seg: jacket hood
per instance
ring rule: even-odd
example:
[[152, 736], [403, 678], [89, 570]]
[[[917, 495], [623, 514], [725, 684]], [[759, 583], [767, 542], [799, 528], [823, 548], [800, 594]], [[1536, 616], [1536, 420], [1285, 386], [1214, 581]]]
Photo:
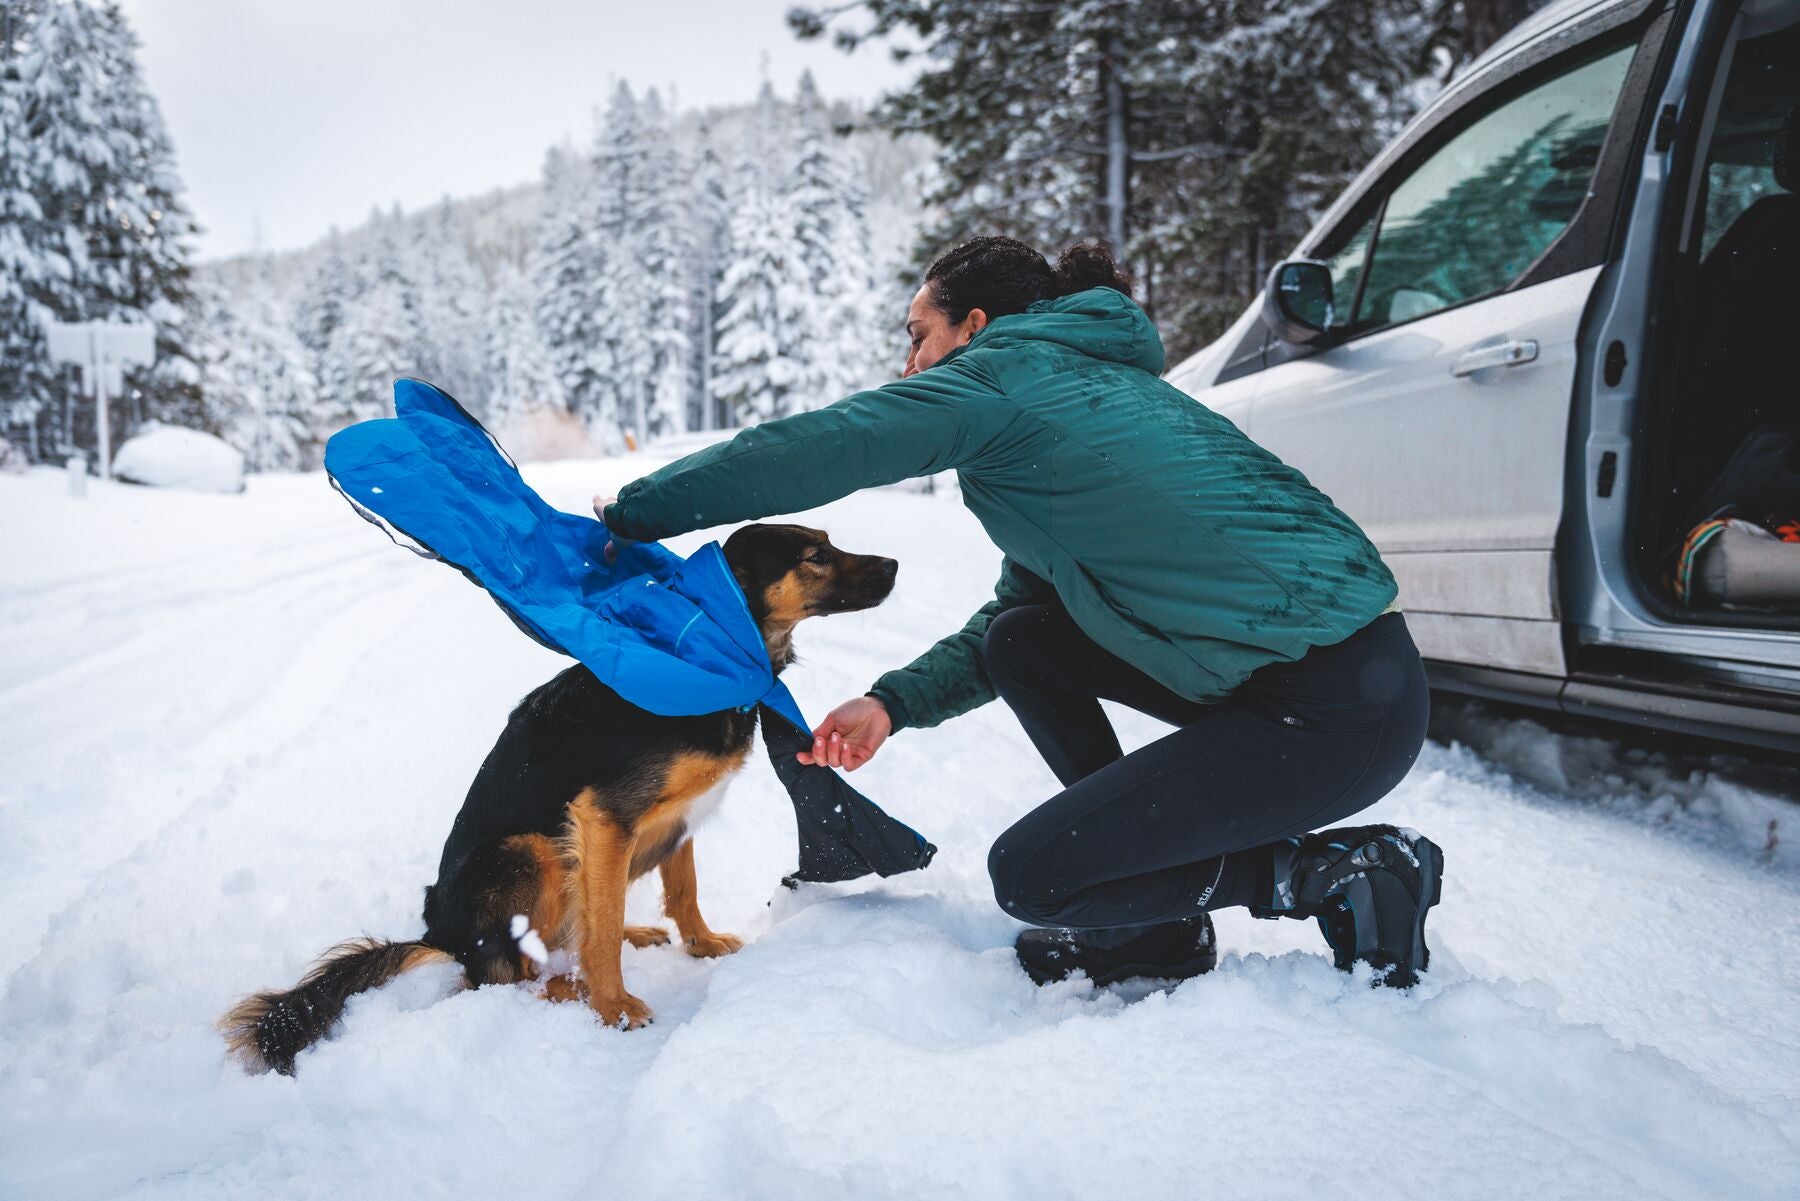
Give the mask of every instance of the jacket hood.
[[1054, 342], [1095, 358], [1130, 365], [1160, 376], [1165, 366], [1164, 348], [1153, 324], [1138, 303], [1113, 288], [1097, 287], [1032, 304], [1024, 312], [995, 319], [968, 343], [966, 349], [1003, 344], [1016, 339]]

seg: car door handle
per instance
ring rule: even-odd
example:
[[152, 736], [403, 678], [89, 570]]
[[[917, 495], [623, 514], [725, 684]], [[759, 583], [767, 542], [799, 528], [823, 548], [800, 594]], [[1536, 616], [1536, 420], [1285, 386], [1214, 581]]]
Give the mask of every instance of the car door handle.
[[1459, 357], [1452, 366], [1452, 374], [1457, 377], [1466, 377], [1476, 372], [1487, 368], [1516, 366], [1534, 361], [1538, 357], [1539, 345], [1535, 340], [1515, 340], [1471, 350]]

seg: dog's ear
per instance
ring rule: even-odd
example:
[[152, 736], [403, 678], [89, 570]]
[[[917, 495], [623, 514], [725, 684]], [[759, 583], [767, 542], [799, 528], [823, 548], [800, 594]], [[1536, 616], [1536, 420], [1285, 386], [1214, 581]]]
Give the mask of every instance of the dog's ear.
[[728, 537], [722, 548], [727, 563], [746, 598], [753, 618], [760, 627], [768, 615], [766, 591], [767, 585], [786, 570], [789, 564], [781, 560], [782, 549], [781, 527], [755, 523], [738, 528]]
[[722, 547], [723, 554], [729, 567], [742, 590], [749, 596], [759, 590], [756, 586], [756, 570], [757, 546], [761, 532], [767, 528], [757, 523], [739, 527], [726, 540]]

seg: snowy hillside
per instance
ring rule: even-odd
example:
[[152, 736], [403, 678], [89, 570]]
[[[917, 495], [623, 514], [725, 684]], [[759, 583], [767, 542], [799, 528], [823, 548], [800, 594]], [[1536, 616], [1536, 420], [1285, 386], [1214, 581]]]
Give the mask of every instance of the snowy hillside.
[[[700, 962], [671, 947], [624, 951], [627, 984], [657, 1010], [654, 1026], [626, 1034], [510, 987], [452, 994], [450, 974], [425, 969], [354, 1002], [338, 1036], [302, 1057], [297, 1078], [248, 1077], [226, 1061], [211, 1022], [243, 991], [293, 982], [320, 950], [357, 933], [410, 937], [451, 816], [514, 701], [561, 666], [456, 573], [401, 552], [356, 518], [319, 475], [253, 475], [244, 495], [219, 497], [91, 482], [86, 500], [68, 498], [59, 471], [0, 480], [0, 1198], [254, 1197], [1007, 1198], [1791, 1198], [1800, 1194], [1800, 853], [1765, 836], [1791, 803], [1707, 774], [1660, 783], [1650, 765], [1611, 782], [1541, 770], [1530, 785], [1460, 747], [1429, 746], [1412, 776], [1368, 817], [1418, 826], [1446, 849], [1445, 898], [1432, 919], [1433, 969], [1410, 994], [1379, 992], [1334, 971], [1312, 926], [1220, 914], [1221, 967], [1177, 989], [1032, 986], [1011, 959], [1015, 925], [994, 906], [984, 868], [988, 843], [1055, 784], [1002, 706], [895, 739], [855, 782], [942, 848], [924, 873], [786, 893], [776, 883], [796, 857], [792, 810], [759, 755], [697, 841], [703, 908], [714, 926], [746, 937], [739, 955]], [[843, 547], [898, 557], [899, 587], [883, 608], [808, 622], [790, 683], [814, 716], [956, 627], [988, 594], [1000, 557], [950, 494], [883, 489], [812, 514]], [[527, 470], [551, 501], [574, 511], [658, 462], [650, 455]], [[1511, 763], [1558, 761], [1524, 725], [1510, 732]], [[656, 920], [654, 884], [633, 891], [633, 920]], [[1121, 716], [1131, 742], [1156, 736], [1154, 722]]]

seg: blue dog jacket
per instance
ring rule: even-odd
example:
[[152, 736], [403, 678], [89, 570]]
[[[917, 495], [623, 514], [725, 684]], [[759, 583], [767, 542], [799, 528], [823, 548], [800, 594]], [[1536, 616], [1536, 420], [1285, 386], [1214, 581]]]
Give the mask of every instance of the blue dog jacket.
[[531, 489], [491, 435], [448, 394], [421, 380], [395, 382], [395, 417], [365, 421], [340, 430], [328, 442], [324, 465], [336, 488], [369, 520], [405, 538], [419, 554], [446, 561], [485, 589], [524, 632], [546, 647], [573, 656], [628, 702], [654, 713], [676, 717], [761, 706], [765, 746], [797, 809], [801, 867], [788, 881], [849, 879], [874, 871], [886, 875], [925, 866], [936, 849], [914, 831], [889, 817], [828, 768], [800, 766], [792, 755], [810, 743], [810, 732], [790, 692], [775, 676], [761, 635], [717, 541], [684, 559], [656, 543], [625, 544], [611, 565], [602, 554], [610, 536], [599, 519], [556, 511]]
[[604, 683], [636, 706], [662, 715], [694, 715], [765, 703], [804, 730], [807, 726], [787, 688], [774, 676], [762, 638], [716, 541], [685, 560], [656, 543], [626, 544], [612, 565], [602, 555], [610, 534], [599, 520], [553, 509], [527, 485], [491, 436], [453, 398], [425, 382], [402, 378], [395, 385], [395, 418], [359, 422], [329, 439], [325, 469], [351, 503], [475, 579], [534, 640], [579, 659]]

